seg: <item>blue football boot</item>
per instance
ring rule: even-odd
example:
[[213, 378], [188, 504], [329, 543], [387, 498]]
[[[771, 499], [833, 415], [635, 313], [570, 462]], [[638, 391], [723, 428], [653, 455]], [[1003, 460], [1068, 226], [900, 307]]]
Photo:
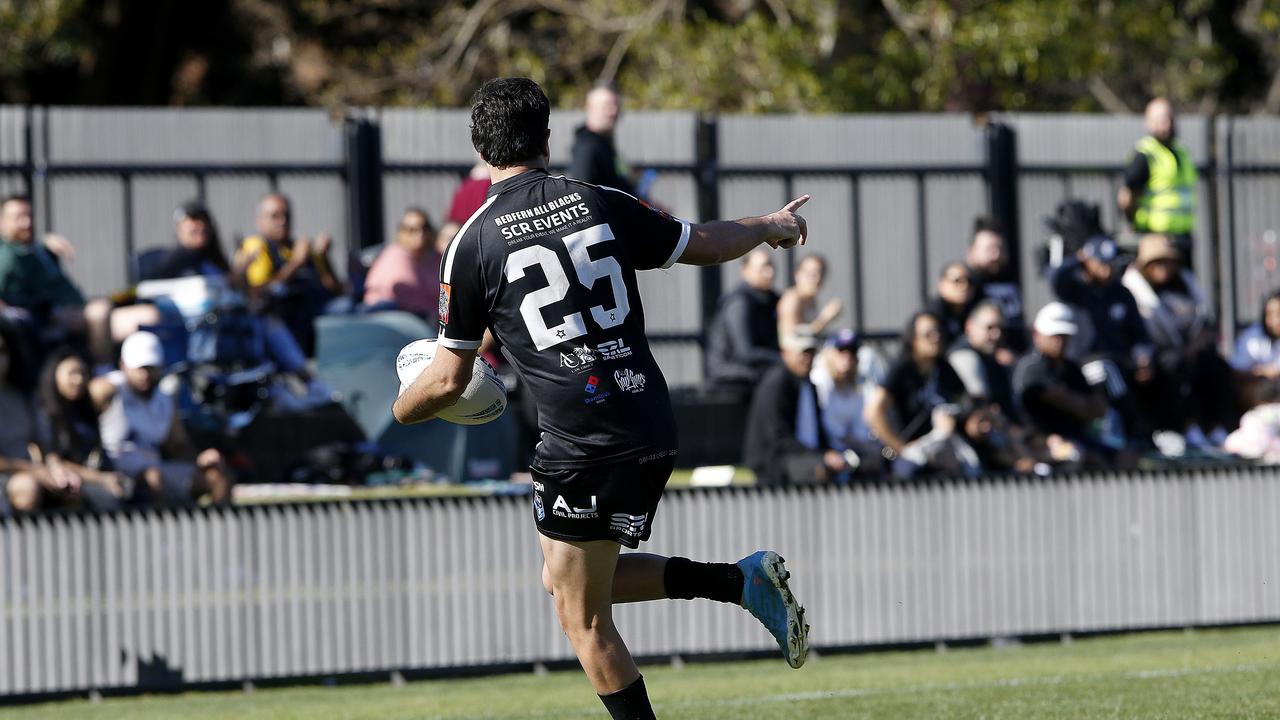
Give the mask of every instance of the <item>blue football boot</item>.
[[744, 581], [741, 605], [766, 627], [778, 643], [790, 667], [797, 668], [802, 666], [807, 657], [809, 627], [805, 620], [805, 609], [799, 605], [787, 584], [790, 573], [786, 570], [783, 559], [774, 551], [759, 551], [737, 562], [744, 576]]

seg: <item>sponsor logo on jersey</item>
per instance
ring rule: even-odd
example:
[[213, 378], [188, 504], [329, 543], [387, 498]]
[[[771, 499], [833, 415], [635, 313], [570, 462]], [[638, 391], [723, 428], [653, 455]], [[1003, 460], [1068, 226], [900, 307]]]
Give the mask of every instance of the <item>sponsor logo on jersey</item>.
[[647, 514], [637, 515], [632, 515], [624, 513], [618, 513], [610, 515], [610, 528], [628, 537], [640, 537], [643, 533], [647, 520]]
[[632, 349], [621, 339], [607, 341], [598, 345], [597, 350], [600, 357], [606, 361], [622, 359], [632, 355]]
[[583, 346], [573, 348], [571, 353], [560, 352], [560, 367], [567, 368], [575, 374], [584, 372], [593, 367], [597, 358], [596, 352], [584, 344]]
[[558, 517], [574, 520], [585, 519], [593, 519], [599, 517], [597, 499], [595, 495], [591, 495], [590, 505], [587, 507], [571, 507], [562, 495], [558, 495], [552, 506], [552, 514]]
[[451, 291], [451, 286], [447, 283], [441, 283], [439, 296], [438, 313], [439, 321], [442, 328], [448, 324], [449, 310]]
[[644, 374], [635, 372], [628, 368], [624, 368], [614, 372], [613, 376], [616, 384], [623, 391], [633, 393], [640, 393], [645, 390], [646, 378]]
[[543, 521], [545, 518], [545, 507], [541, 496], [536, 491], [533, 497], [533, 505], [536, 515], [538, 521]]
[[599, 385], [600, 379], [593, 375], [588, 377], [584, 390], [591, 395], [596, 393]]

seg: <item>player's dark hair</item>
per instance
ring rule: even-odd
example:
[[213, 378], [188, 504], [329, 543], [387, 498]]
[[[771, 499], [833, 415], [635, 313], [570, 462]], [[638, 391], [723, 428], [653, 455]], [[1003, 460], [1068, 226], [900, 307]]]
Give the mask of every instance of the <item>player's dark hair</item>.
[[975, 218], [971, 238], [972, 245], [972, 238], [977, 236], [980, 232], [991, 232], [1003, 237], [1005, 233], [1003, 224], [997, 217], [987, 215]]
[[473, 94], [471, 116], [471, 136], [474, 148], [488, 164], [498, 168], [506, 168], [540, 157], [544, 152], [549, 134], [549, 101], [538, 84], [527, 78], [497, 78], [486, 82]]

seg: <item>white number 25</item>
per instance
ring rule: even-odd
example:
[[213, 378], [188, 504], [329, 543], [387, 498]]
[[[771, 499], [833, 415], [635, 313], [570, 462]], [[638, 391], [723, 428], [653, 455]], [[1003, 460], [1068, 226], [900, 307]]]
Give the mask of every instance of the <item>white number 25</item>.
[[[558, 255], [551, 249], [541, 245], [532, 245], [509, 254], [504, 270], [509, 283], [522, 279], [529, 268], [540, 265], [548, 281], [548, 286], [527, 294], [521, 302], [520, 311], [531, 337], [539, 351], [587, 334], [585, 322], [581, 312], [575, 312], [562, 318], [561, 324], [549, 327], [543, 318], [542, 309], [566, 298], [570, 283]], [[593, 288], [597, 281], [608, 277], [612, 291], [614, 308], [608, 310], [599, 304], [590, 308], [591, 315], [596, 324], [604, 330], [622, 324], [629, 312], [629, 303], [621, 267], [614, 257], [606, 256], [593, 261], [588, 252], [589, 246], [615, 239], [608, 224], [600, 224], [562, 237], [579, 282], [588, 289]]]

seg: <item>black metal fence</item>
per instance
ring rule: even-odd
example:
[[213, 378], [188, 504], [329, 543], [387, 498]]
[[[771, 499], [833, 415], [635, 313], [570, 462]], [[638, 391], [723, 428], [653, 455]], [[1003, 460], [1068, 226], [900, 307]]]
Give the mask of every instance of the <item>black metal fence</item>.
[[[701, 115], [693, 125], [692, 152], [686, 162], [644, 163], [661, 172], [692, 179], [693, 206], [702, 220], [730, 213], [725, 199], [736, 183], [760, 182], [784, 202], [817, 178], [848, 194], [823, 201], [845, 207], [829, 247], [838, 247], [847, 286], [834, 289], [851, 307], [847, 323], [866, 332], [887, 331], [899, 325], [894, 315], [904, 301], [924, 300], [932, 291], [933, 270], [961, 253], [972, 213], [995, 213], [1009, 229], [1012, 274], [1021, 278], [1030, 306], [1048, 295], [1035, 273], [1034, 232], [1048, 198], [1078, 196], [1103, 206], [1118, 226], [1112, 205], [1123, 171], [1122, 156], [1109, 163], [1019, 161], [1017, 123], [996, 122], [974, 130], [975, 159], [934, 163], [907, 161], [753, 164], [728, 156], [720, 141], [721, 118]], [[103, 239], [99, 251], [106, 256], [102, 267], [123, 267], [126, 281], [133, 281], [131, 256], [151, 241], [140, 232], [139, 212], [146, 210], [134, 191], [138, 181], [172, 183], [208, 200], [216, 183], [251, 177], [255, 188], [278, 190], [315, 177], [342, 189], [315, 201], [345, 219], [345, 250], [382, 243], [386, 217], [382, 187], [386, 178], [422, 174], [464, 176], [469, 165], [450, 156], [438, 162], [384, 159], [377, 114], [355, 112], [333, 124], [333, 136], [317, 142], [341, 144], [341, 151], [321, 160], [141, 160], [89, 161], [63, 158], [51, 144], [50, 109], [23, 109], [22, 149], [0, 157], [0, 179], [16, 180], [35, 199], [40, 230], [60, 231], [61, 205], [79, 203], [74, 182], [114, 181], [113, 190], [103, 191], [98, 201], [118, 206], [100, 213], [96, 235], [123, 239], [113, 251]], [[1252, 318], [1252, 295], [1269, 277], [1242, 288], [1239, 273], [1251, 270], [1254, 249], [1242, 247], [1242, 237], [1259, 234], [1258, 225], [1280, 226], [1265, 210], [1241, 209], [1240, 183], [1280, 179], [1280, 157], [1257, 156], [1255, 143], [1243, 149], [1232, 117], [1203, 118], [1204, 156], [1198, 160], [1202, 183], [1196, 268], [1218, 302], [1229, 334], [1241, 322]], [[947, 189], [933, 190], [932, 184], [956, 179], [982, 191], [959, 205], [954, 227], [930, 217], [931, 207], [946, 202]], [[697, 276], [699, 326], [704, 328], [732, 270], [703, 269]], [[692, 343], [701, 337], [684, 323], [667, 322], [660, 314], [649, 323], [659, 341]], [[887, 273], [906, 288], [886, 308], [875, 308]], [[871, 256], [883, 253], [887, 241], [897, 243], [907, 259], [887, 268]], [[881, 222], [875, 218], [888, 210], [867, 200], [872, 186], [877, 198], [890, 191], [896, 198], [893, 218]], [[888, 240], [881, 231], [886, 223], [901, 225]], [[1039, 186], [1042, 197], [1029, 203], [1023, 196]], [[797, 256], [789, 253], [784, 263], [786, 280]], [[1248, 200], [1258, 205], [1257, 191]]]

